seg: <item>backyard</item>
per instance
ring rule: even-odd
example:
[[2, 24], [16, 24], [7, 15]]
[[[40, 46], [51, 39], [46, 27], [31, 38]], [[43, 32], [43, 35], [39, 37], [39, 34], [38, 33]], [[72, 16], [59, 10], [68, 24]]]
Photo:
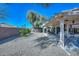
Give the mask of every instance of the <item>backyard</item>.
[[[0, 44], [0, 55], [5, 56], [67, 56], [68, 55], [62, 48], [57, 46], [56, 44], [54, 45], [50, 43], [50, 44], [43, 42], [46, 41], [49, 39], [43, 40], [42, 41], [39, 39], [40, 41], [36, 40], [39, 38], [41, 37], [44, 38], [42, 37], [46, 38], [48, 38], [44, 36], [43, 33], [32, 33], [30, 36], [26, 37], [19, 37], [15, 38], [15, 40], [10, 41], [3, 44]], [[13, 38], [9, 38], [6, 40], [11, 39]], [[41, 44], [42, 42], [42, 46]], [[51, 40], [49, 40], [49, 41], [50, 41]]]
[[[75, 56], [79, 55], [79, 24], [79, 8], [75, 8], [75, 7], [79, 7], [77, 3], [77, 5], [73, 3], [74, 4], [64, 4], [63, 3], [63, 8], [62, 5], [62, 4], [59, 3], [55, 4], [51, 4], [47, 3], [41, 4], [42, 3], [38, 4], [34, 3], [35, 4], [28, 3], [30, 4], [25, 3], [21, 4], [17, 3], [15, 4], [11, 3], [13, 4], [1, 4], [0, 11], [0, 16], [1, 14], [0, 19], [0, 56]], [[52, 11], [53, 12], [48, 12], [48, 11]], [[73, 9], [70, 8], [72, 7]], [[61, 7], [62, 7], [61, 9], [60, 7]], [[26, 7], [27, 6], [29, 7]], [[65, 7], [66, 6], [68, 7]]]

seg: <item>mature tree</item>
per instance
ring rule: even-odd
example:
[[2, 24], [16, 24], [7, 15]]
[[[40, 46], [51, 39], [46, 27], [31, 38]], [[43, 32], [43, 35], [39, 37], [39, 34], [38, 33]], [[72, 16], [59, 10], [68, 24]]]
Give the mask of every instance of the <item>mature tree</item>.
[[33, 23], [36, 19], [35, 20], [36, 16], [35, 13], [31, 12], [30, 12], [28, 16], [28, 19], [31, 20], [29, 21]]
[[45, 19], [45, 17], [40, 15], [33, 12], [29, 12], [28, 17], [29, 21], [30, 21], [34, 28], [40, 28], [40, 26]]
[[35, 28], [40, 28], [40, 24], [39, 21], [35, 21], [34, 24]]
[[45, 17], [44, 16], [40, 16], [40, 20], [41, 22], [45, 20]]
[[36, 14], [33, 12], [29, 12], [28, 17], [27, 15], [28, 19], [33, 26], [34, 28], [34, 23], [36, 20]]

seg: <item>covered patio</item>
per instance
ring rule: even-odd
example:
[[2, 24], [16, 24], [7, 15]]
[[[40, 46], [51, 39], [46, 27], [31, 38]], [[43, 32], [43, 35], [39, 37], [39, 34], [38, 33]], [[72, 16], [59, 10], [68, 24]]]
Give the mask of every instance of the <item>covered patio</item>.
[[[50, 33], [48, 32], [55, 34], [55, 35], [59, 35], [60, 41], [59, 42], [62, 47], [65, 47], [66, 43], [66, 41], [69, 41], [64, 38], [66, 37], [75, 36], [79, 36], [79, 8], [76, 8], [71, 10], [65, 11], [64, 11], [61, 13], [57, 15], [50, 21], [44, 26], [43, 31], [43, 32]], [[45, 29], [45, 30], [44, 31], [44, 29]]]

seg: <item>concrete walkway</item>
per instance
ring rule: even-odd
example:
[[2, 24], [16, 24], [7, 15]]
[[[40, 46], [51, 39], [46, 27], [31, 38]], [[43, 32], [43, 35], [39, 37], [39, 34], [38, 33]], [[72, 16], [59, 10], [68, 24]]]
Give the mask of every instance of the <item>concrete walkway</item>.
[[0, 45], [0, 55], [5, 56], [67, 56], [66, 52], [64, 50], [59, 47], [50, 45], [50, 46], [44, 49], [39, 49], [41, 48], [37, 46], [36, 48], [35, 45], [36, 45], [40, 42], [37, 42], [34, 40], [40, 37], [41, 37], [45, 36], [41, 33], [34, 33], [28, 37], [22, 37], [16, 38], [16, 39], [6, 43]]

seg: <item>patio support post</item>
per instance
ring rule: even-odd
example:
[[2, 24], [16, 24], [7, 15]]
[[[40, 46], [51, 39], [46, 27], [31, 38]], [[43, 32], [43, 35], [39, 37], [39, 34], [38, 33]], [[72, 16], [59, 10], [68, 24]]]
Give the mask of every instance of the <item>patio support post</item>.
[[66, 34], [68, 38], [69, 34], [69, 25], [67, 25], [66, 30], [67, 30], [67, 34]]
[[46, 33], [48, 33], [48, 28], [46, 28]]
[[46, 33], [45, 29], [47, 28], [45, 27], [43, 27], [43, 33]]
[[50, 26], [50, 31], [52, 31], [52, 26]]
[[57, 34], [57, 27], [55, 27], [55, 34]]
[[60, 23], [60, 44], [63, 48], [64, 46], [64, 20], [61, 20]]
[[53, 26], [53, 30], [52, 28], [54, 35], [55, 33], [55, 28]]
[[43, 27], [43, 34], [45, 32]]

